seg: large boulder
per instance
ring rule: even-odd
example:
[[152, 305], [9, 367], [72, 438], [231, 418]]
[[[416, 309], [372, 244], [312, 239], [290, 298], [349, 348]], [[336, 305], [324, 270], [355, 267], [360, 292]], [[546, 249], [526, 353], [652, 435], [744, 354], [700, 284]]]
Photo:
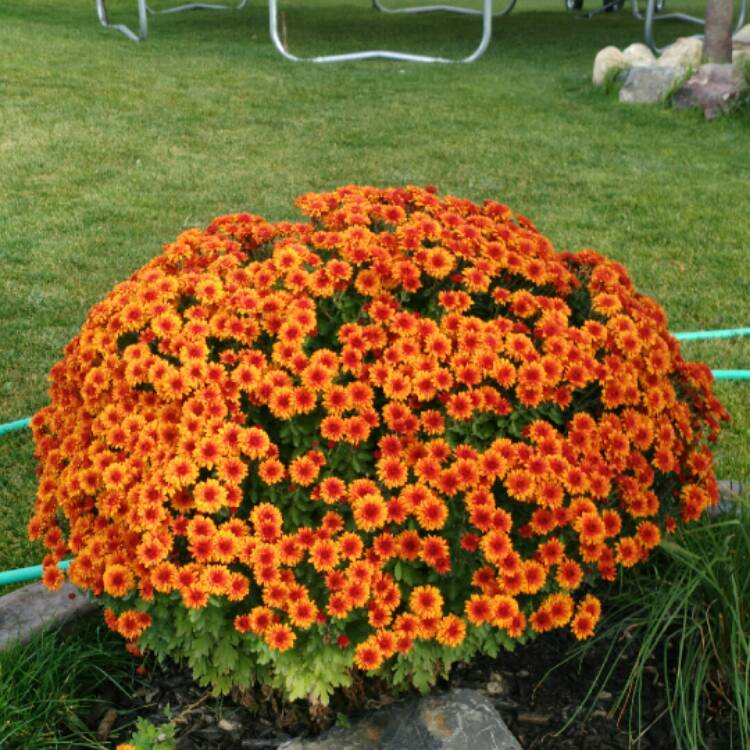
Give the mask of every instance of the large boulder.
[[659, 65], [644, 67], [632, 67], [625, 76], [623, 84], [619, 94], [619, 100], [624, 103], [637, 103], [652, 104], [662, 101], [674, 88], [685, 74], [685, 69], [681, 67], [667, 67]]
[[628, 67], [622, 52], [617, 48], [613, 46], [608, 46], [599, 51], [596, 55], [593, 68], [592, 81], [595, 86], [603, 86], [611, 70], [621, 70]]
[[739, 69], [731, 64], [705, 64], [674, 94], [672, 101], [674, 106], [678, 108], [699, 107], [703, 109], [706, 119], [712, 119], [727, 111], [732, 105], [747, 89], [748, 85], [744, 75]]
[[656, 63], [656, 59], [651, 49], [644, 44], [640, 43], [633, 43], [623, 50], [623, 57], [628, 67], [643, 66], [648, 66]]
[[745, 44], [750, 45], [750, 23], [745, 25], [733, 35], [733, 43]]
[[384, 708], [362, 719], [347, 729], [335, 728], [312, 740], [293, 739], [280, 746], [279, 750], [426, 750], [522, 750], [521, 746], [509, 730], [488, 698], [477, 691], [466, 689], [454, 689], [447, 693], [428, 696]]
[[674, 43], [665, 48], [658, 59], [658, 65], [666, 67], [696, 68], [701, 64], [703, 52], [703, 43], [701, 39], [694, 37], [683, 37], [677, 39]]

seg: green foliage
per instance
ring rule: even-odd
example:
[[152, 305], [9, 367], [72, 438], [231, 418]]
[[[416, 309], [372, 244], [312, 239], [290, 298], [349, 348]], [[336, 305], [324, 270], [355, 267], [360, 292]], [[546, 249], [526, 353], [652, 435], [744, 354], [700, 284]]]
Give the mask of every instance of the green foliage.
[[677, 750], [702, 750], [708, 747], [703, 734], [709, 704], [723, 708], [736, 749], [750, 749], [750, 610], [747, 604], [750, 599], [750, 505], [743, 503], [736, 512], [702, 520], [696, 525], [682, 530], [671, 540], [664, 542], [652, 565], [623, 580], [621, 589], [607, 604], [605, 622], [593, 640], [582, 645], [556, 669], [603, 643], [609, 644], [607, 655], [594, 679], [586, 701], [571, 721], [582, 711], [591, 713], [597, 695], [610, 681], [619, 660], [635, 637], [638, 647], [633, 667], [612, 709], [627, 711], [633, 737], [639, 737], [646, 728], [643, 724], [642, 691], [648, 676], [645, 669], [652, 658], [659, 661], [667, 695], [667, 705]]
[[139, 718], [136, 722], [136, 730], [128, 742], [131, 745], [137, 750], [175, 750], [176, 746], [175, 739], [176, 726], [171, 722], [157, 726], [145, 719]]
[[102, 746], [83, 720], [96, 705], [102, 690], [109, 685], [118, 693], [127, 694], [135, 685], [133, 658], [122, 649], [120, 639], [105, 628], [98, 614], [76, 625], [75, 630], [55, 630], [42, 633], [26, 644], [19, 644], [0, 652], [0, 747], [10, 750], [67, 750], [71, 748], [88, 748], [101, 750]]
[[602, 87], [603, 91], [609, 96], [618, 92], [622, 84], [624, 75], [627, 73], [627, 68], [615, 67], [617, 68], [610, 68], [606, 73]]

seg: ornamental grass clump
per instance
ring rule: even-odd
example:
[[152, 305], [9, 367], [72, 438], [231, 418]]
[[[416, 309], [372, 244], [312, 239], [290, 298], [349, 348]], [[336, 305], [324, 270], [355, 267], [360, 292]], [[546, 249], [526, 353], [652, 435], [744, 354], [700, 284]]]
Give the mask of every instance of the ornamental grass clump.
[[106, 622], [136, 648], [187, 660], [197, 679], [220, 692], [259, 681], [324, 704], [335, 687], [349, 685], [357, 670], [425, 689], [452, 662], [503, 648], [554, 628], [568, 628], [581, 640], [593, 634], [602, 606], [584, 585], [640, 563], [678, 523], [696, 519], [719, 498], [709, 446], [727, 415], [712, 393], [712, 377], [706, 365], [685, 362], [659, 305], [636, 291], [623, 266], [593, 251], [559, 254], [528, 220], [498, 202], [439, 198], [433, 189], [352, 187], [302, 196], [296, 203], [310, 221], [272, 223], [246, 213], [219, 217], [204, 231], [190, 229], [96, 305], [51, 372], [51, 403], [31, 419], [41, 479], [29, 536], [45, 541], [44, 582], [53, 588], [63, 581], [55, 562], [72, 554], [69, 579], [104, 602]]

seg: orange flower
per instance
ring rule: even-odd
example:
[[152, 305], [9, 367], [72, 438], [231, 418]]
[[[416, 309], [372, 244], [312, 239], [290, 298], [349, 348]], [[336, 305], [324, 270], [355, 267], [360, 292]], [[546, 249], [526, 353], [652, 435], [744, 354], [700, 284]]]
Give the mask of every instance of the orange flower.
[[158, 564], [152, 569], [150, 579], [152, 584], [156, 590], [162, 593], [168, 593], [172, 591], [177, 584], [177, 569], [172, 563], [164, 561]]
[[257, 606], [251, 610], [248, 615], [249, 619], [249, 626], [251, 631], [258, 635], [262, 635], [270, 628], [274, 621], [274, 616], [272, 610], [264, 606]]
[[587, 639], [593, 635], [596, 624], [594, 618], [585, 612], [578, 612], [573, 618], [570, 625], [572, 631], [577, 640], [582, 640]]
[[384, 660], [384, 655], [376, 639], [369, 638], [355, 648], [354, 662], [361, 669], [365, 671], [374, 671], [380, 667]]
[[591, 511], [582, 514], [576, 522], [576, 527], [579, 532], [579, 537], [582, 544], [593, 544], [603, 541], [606, 535], [606, 527], [604, 522], [597, 512]]
[[208, 603], [208, 592], [203, 588], [197, 585], [191, 585], [180, 590], [184, 607], [191, 609], [198, 609], [206, 607]]
[[421, 539], [419, 555], [424, 562], [440, 572], [446, 572], [450, 567], [450, 551], [448, 543], [445, 539], [439, 536], [431, 535]]
[[413, 560], [420, 556], [422, 541], [417, 531], [402, 531], [397, 540], [398, 555], [403, 560]]
[[147, 613], [135, 610], [126, 610], [120, 614], [117, 620], [117, 631], [127, 640], [134, 641], [152, 624], [152, 618]]
[[524, 580], [522, 592], [529, 594], [535, 594], [544, 586], [547, 576], [547, 568], [541, 564], [532, 560], [528, 560], [523, 563], [523, 576]]
[[258, 475], [265, 484], [272, 485], [278, 482], [283, 478], [285, 471], [281, 462], [276, 459], [268, 459], [260, 463], [258, 470]]
[[272, 650], [283, 652], [292, 648], [296, 639], [296, 635], [288, 626], [281, 624], [273, 624], [264, 631], [263, 636], [265, 641]]
[[344, 482], [340, 479], [336, 477], [327, 477], [318, 485], [320, 498], [325, 502], [329, 504], [333, 504], [344, 500], [346, 495], [346, 487]]
[[557, 583], [563, 588], [571, 590], [578, 588], [582, 582], [583, 576], [583, 572], [579, 564], [572, 560], [565, 560], [558, 565], [556, 576]]
[[201, 580], [201, 584], [209, 594], [220, 595], [227, 593], [231, 580], [231, 574], [228, 568], [222, 565], [209, 565], [204, 568]]
[[242, 451], [247, 454], [250, 458], [255, 459], [264, 457], [267, 453], [270, 445], [270, 441], [265, 431], [259, 428], [249, 428], [244, 433], [241, 442]]
[[411, 611], [419, 617], [439, 617], [441, 613], [443, 605], [443, 598], [441, 593], [436, 587], [429, 585], [422, 585], [412, 589], [409, 599], [409, 606]]
[[493, 611], [492, 600], [485, 595], [474, 594], [466, 601], [465, 610], [467, 618], [472, 625], [479, 626], [493, 618]]
[[230, 575], [230, 579], [228, 585], [226, 586], [227, 600], [235, 602], [244, 600], [247, 596], [249, 592], [249, 581], [245, 576], [237, 572], [232, 572]]
[[631, 567], [637, 563], [641, 556], [641, 545], [636, 537], [621, 537], [616, 544], [616, 560], [625, 567]]
[[462, 643], [466, 634], [466, 626], [464, 621], [459, 617], [455, 615], [448, 615], [439, 621], [438, 626], [436, 639], [440, 644], [450, 647], [456, 647]]
[[329, 539], [318, 539], [311, 547], [309, 553], [311, 562], [316, 571], [328, 571], [334, 569], [338, 563], [339, 559], [338, 545]]
[[499, 595], [492, 598], [491, 603], [491, 620], [494, 625], [500, 628], [509, 628], [512, 624], [515, 617], [519, 612], [517, 600], [511, 596], [505, 595]]
[[306, 598], [291, 602], [288, 609], [289, 618], [294, 626], [301, 629], [308, 629], [315, 621], [318, 614], [318, 610], [314, 603]]
[[105, 591], [112, 596], [117, 597], [122, 597], [133, 589], [135, 581], [132, 572], [128, 567], [118, 564], [113, 564], [106, 567], [102, 580], [103, 586]]
[[65, 579], [64, 573], [55, 565], [43, 567], [42, 581], [45, 587], [52, 591], [59, 590], [63, 584]]
[[439, 530], [444, 526], [448, 516], [448, 508], [444, 502], [433, 495], [420, 504], [416, 511], [416, 517], [421, 527], [427, 530]]
[[574, 607], [572, 598], [566, 594], [552, 594], [544, 600], [541, 606], [547, 610], [552, 620], [552, 627], [561, 627], [569, 622], [572, 616]]
[[388, 512], [388, 507], [380, 496], [373, 494], [369, 494], [355, 499], [352, 505], [354, 520], [358, 528], [364, 531], [372, 531], [381, 527], [386, 523]]
[[402, 462], [395, 458], [386, 457], [377, 463], [377, 474], [379, 479], [389, 488], [401, 486], [407, 481], [407, 468]]
[[251, 510], [250, 518], [255, 528], [256, 534], [265, 542], [275, 542], [281, 536], [282, 524], [282, 515], [278, 508], [270, 503], [260, 503]]
[[319, 466], [307, 456], [303, 456], [294, 460], [289, 467], [289, 475], [292, 481], [303, 486], [307, 486], [313, 483], [317, 477], [319, 472]]
[[651, 522], [644, 521], [638, 524], [636, 535], [640, 543], [647, 549], [651, 549], [659, 545], [661, 538], [661, 533], [657, 525]]
[[226, 505], [227, 501], [227, 492], [225, 487], [216, 480], [212, 479], [208, 479], [195, 485], [193, 492], [194, 501], [197, 509], [202, 512], [209, 513], [213, 513]]

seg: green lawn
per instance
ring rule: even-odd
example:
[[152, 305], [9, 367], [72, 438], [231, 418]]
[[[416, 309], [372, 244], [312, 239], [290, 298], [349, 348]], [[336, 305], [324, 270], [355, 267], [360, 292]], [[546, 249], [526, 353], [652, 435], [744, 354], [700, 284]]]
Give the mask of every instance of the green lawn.
[[[205, 225], [214, 215], [244, 209], [276, 219], [293, 215], [290, 203], [297, 194], [352, 182], [377, 184], [436, 184], [440, 190], [475, 199], [495, 196], [534, 220], [559, 248], [595, 247], [627, 264], [640, 288], [664, 304], [674, 330], [750, 325], [747, 265], [750, 207], [746, 168], [750, 143], [749, 114], [704, 124], [700, 113], [623, 105], [589, 85], [595, 51], [609, 43], [621, 47], [642, 39], [642, 27], [627, 13], [608, 14], [589, 21], [564, 12], [561, 0], [521, 0], [516, 12], [496, 22], [492, 43], [484, 57], [473, 65], [435, 66], [379, 61], [323, 66], [289, 63], [277, 54], [268, 38], [266, 4], [254, 2], [242, 12], [197, 12], [152, 18], [149, 41], [138, 45], [98, 25], [92, 0], [15, 0], [0, 4], [0, 380], [0, 422], [27, 416], [46, 402], [46, 374], [95, 301], [189, 225]], [[479, 19], [440, 15], [403, 17], [378, 15], [366, 3], [318, 1], [284, 6], [290, 47], [301, 54], [319, 54], [368, 46], [463, 56], [473, 49], [479, 35]], [[22, 538], [34, 485], [29, 434], [0, 437], [0, 569], [37, 562], [40, 554]], [[735, 419], [718, 444], [720, 476], [750, 479], [750, 384], [727, 383], [717, 389]], [[718, 367], [750, 367], [750, 339], [691, 345], [685, 351]], [[110, 16], [135, 26], [135, 0], [109, 0]], [[672, 23], [656, 30], [661, 43], [695, 29]], [[688, 0], [678, 8], [700, 12], [702, 2]]]

